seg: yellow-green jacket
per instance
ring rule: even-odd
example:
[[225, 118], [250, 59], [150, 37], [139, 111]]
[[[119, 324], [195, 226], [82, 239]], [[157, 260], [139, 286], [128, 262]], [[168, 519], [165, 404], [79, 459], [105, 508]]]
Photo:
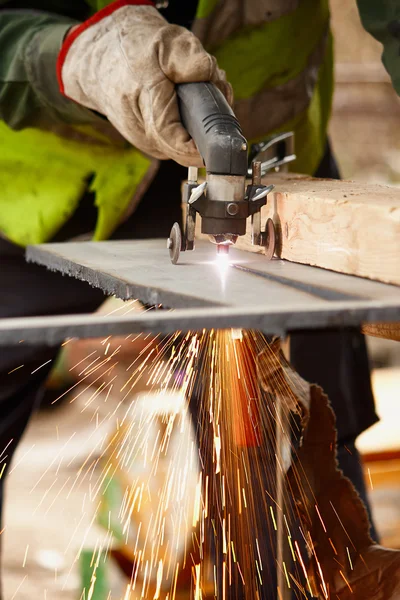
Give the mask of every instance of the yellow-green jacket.
[[[62, 96], [58, 89], [55, 73], [57, 56], [65, 34], [70, 27], [111, 2], [103, 0], [58, 0], [0, 0], [0, 234], [22, 246], [49, 240], [73, 213], [86, 189], [95, 191], [98, 216], [94, 239], [105, 239], [138, 203], [158, 164], [130, 146], [113, 132], [104, 118]], [[198, 0], [196, 17], [190, 25], [208, 51], [214, 54], [233, 86], [235, 94], [235, 111], [247, 138], [252, 141], [277, 131], [289, 129], [295, 130], [298, 160], [292, 166], [296, 171], [312, 174], [322, 158], [332, 98], [332, 41], [329, 35], [329, 0]], [[399, 92], [400, 88], [399, 50], [400, 18], [397, 0], [377, 2], [358, 1], [365, 24], [384, 45], [384, 61]], [[180, 0], [170, 0], [170, 7], [176, 9]]]

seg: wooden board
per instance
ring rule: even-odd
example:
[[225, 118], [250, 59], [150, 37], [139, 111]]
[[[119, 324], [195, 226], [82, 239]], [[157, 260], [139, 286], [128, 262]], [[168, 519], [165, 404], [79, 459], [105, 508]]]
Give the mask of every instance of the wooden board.
[[[268, 217], [273, 218], [278, 234], [277, 256], [286, 260], [320, 267], [340, 272], [400, 285], [400, 188], [356, 182], [330, 180], [280, 174], [264, 177], [264, 184], [274, 183], [277, 188], [269, 195], [268, 205], [262, 210], [262, 225]], [[247, 234], [237, 240], [237, 248], [260, 253], [260, 248], [251, 245], [249, 220]], [[201, 238], [200, 221], [197, 225], [197, 236]]]
[[369, 336], [387, 339], [400, 342], [400, 322], [396, 322], [392, 323], [364, 323], [361, 329], [364, 334]]

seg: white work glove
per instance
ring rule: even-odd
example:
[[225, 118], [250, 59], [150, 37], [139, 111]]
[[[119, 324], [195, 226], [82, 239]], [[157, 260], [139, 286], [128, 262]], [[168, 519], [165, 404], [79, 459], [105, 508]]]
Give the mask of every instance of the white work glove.
[[61, 91], [69, 98], [84, 106], [103, 114], [128, 141], [144, 153], [159, 159], [172, 159], [185, 166], [202, 166], [202, 161], [193, 142], [181, 123], [175, 91], [175, 84], [190, 82], [212, 81], [232, 103], [232, 88], [226, 80], [224, 71], [219, 69], [215, 58], [206, 52], [197, 38], [185, 28], [169, 24], [152, 5], [123, 5], [118, 1], [104, 9], [82, 25], [74, 29], [66, 39], [60, 53], [58, 63], [58, 75]]

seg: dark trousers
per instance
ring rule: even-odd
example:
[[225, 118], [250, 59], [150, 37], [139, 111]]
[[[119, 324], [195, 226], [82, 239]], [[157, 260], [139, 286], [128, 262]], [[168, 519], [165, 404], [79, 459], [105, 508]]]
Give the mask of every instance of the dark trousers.
[[[377, 420], [370, 383], [367, 353], [363, 337], [358, 332], [322, 331], [293, 334], [291, 340], [291, 361], [302, 376], [312, 382], [319, 383], [329, 395], [338, 419], [339, 443], [339, 462], [345, 473], [353, 482], [368, 506], [359, 456], [354, 447], [355, 438]], [[25, 262], [23, 250], [0, 239], [0, 269], [2, 290], [0, 296], [0, 318], [92, 312], [104, 301], [103, 293], [84, 283]], [[56, 358], [59, 348], [29, 347], [22, 343], [15, 347], [0, 347], [0, 469], [5, 462], [8, 466], [32, 413], [40, 402], [52, 359]], [[115, 232], [113, 239], [162, 237], [167, 239], [172, 222], [181, 220], [180, 195], [181, 180], [186, 177], [186, 170], [169, 161], [163, 163], [159, 172], [133, 216]], [[54, 238], [59, 242], [94, 229], [95, 213], [91, 196], [87, 195], [71, 220]], [[328, 147], [318, 175], [325, 177], [335, 176], [335, 164]], [[2, 502], [5, 476], [0, 479], [0, 510]], [[351, 449], [352, 453], [343, 452], [344, 446]], [[22, 365], [17, 371], [10, 372]]]

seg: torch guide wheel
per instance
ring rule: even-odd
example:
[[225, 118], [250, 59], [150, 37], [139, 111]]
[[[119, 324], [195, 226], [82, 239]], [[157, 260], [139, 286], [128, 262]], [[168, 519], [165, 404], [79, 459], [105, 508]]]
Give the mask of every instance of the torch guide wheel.
[[168, 239], [167, 246], [169, 251], [170, 257], [172, 264], [176, 264], [178, 263], [181, 250], [184, 250], [183, 241], [183, 237], [180, 226], [176, 221], [171, 228], [170, 235]]

